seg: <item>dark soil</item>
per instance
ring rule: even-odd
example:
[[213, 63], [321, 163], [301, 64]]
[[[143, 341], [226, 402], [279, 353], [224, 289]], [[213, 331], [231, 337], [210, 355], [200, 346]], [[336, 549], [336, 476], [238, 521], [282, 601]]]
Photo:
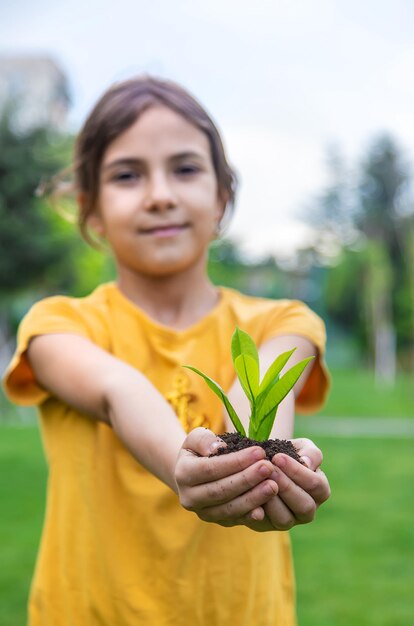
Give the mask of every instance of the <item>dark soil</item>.
[[231, 433], [226, 433], [218, 435], [227, 445], [226, 447], [219, 448], [215, 454], [220, 455], [238, 451], [251, 446], [259, 446], [263, 448], [266, 454], [267, 459], [271, 460], [276, 453], [283, 453], [288, 455], [301, 463], [302, 463], [296, 449], [289, 440], [271, 439], [264, 441], [257, 441], [243, 436], [236, 432]]

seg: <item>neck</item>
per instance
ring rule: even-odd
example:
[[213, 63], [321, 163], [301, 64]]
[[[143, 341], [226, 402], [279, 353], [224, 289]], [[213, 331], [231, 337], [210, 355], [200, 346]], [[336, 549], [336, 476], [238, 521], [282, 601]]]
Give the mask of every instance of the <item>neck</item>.
[[118, 273], [117, 283], [120, 290], [125, 296], [144, 311], [153, 319], [162, 324], [178, 330], [187, 328], [203, 318], [217, 304], [219, 297], [217, 290], [210, 281], [205, 271], [204, 263], [202, 270], [198, 267], [193, 267], [182, 272], [168, 276], [151, 276], [134, 273], [124, 269]]

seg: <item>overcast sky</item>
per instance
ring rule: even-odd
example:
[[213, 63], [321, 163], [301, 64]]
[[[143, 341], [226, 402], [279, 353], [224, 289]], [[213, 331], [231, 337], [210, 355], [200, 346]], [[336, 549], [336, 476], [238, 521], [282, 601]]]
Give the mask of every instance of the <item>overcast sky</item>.
[[410, 0], [231, 0], [99, 0], [15, 0], [0, 7], [0, 54], [48, 54], [56, 60], [68, 76], [72, 94], [71, 127], [78, 127], [102, 91], [113, 82], [141, 72], [147, 72], [179, 81], [196, 95], [208, 109], [222, 130], [230, 160], [238, 171], [241, 181], [237, 211], [229, 233], [241, 237], [249, 249], [284, 252], [303, 240], [306, 230], [297, 217], [312, 195], [320, 190], [326, 179], [326, 148], [332, 144], [339, 144], [350, 162], [362, 154], [374, 136], [384, 130], [392, 132], [410, 157], [414, 161], [414, 2]]

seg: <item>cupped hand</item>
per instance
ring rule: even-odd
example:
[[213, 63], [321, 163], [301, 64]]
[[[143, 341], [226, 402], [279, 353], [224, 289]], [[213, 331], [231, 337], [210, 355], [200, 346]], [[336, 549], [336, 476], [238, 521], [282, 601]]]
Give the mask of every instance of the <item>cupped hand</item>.
[[309, 439], [292, 440], [305, 465], [284, 454], [275, 455], [271, 463], [266, 460], [264, 450], [257, 446], [226, 455], [209, 457], [224, 443], [209, 430], [198, 428], [190, 432], [184, 442], [176, 463], [175, 476], [180, 502], [185, 509], [195, 512], [201, 520], [226, 526], [243, 525], [259, 532], [291, 529], [295, 525], [308, 523], [313, 521], [317, 508], [330, 497], [330, 488], [327, 478], [319, 467], [323, 458], [320, 449]]
[[203, 428], [196, 428], [187, 435], [179, 454], [175, 469], [175, 478], [181, 505], [186, 509], [195, 512], [200, 519], [225, 526], [244, 525], [254, 528], [257, 519], [264, 519], [263, 505], [272, 500], [278, 492], [278, 486], [272, 478], [276, 471], [274, 465], [266, 459], [263, 449], [257, 446], [226, 455], [209, 457], [220, 445], [225, 445], [213, 432]]
[[276, 454], [272, 460], [274, 471], [271, 477], [278, 485], [278, 494], [263, 506], [265, 514], [264, 522], [270, 523], [275, 530], [287, 530], [298, 524], [305, 524], [313, 521], [318, 507], [330, 497], [330, 487], [326, 476], [320, 468], [323, 459], [322, 452], [310, 439], [297, 439], [292, 441], [305, 465], [302, 464], [285, 454]]

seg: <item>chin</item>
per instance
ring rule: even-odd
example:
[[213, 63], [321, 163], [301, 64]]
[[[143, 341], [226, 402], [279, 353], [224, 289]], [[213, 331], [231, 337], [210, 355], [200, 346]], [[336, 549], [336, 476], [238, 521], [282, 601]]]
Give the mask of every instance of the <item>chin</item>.
[[141, 269], [142, 273], [147, 275], [148, 277], [152, 276], [158, 278], [163, 278], [172, 277], [192, 269], [199, 264], [197, 260], [186, 261], [182, 259], [170, 259], [165, 261], [151, 264], [153, 265]]
[[200, 265], [201, 261], [204, 265], [206, 262], [206, 253], [204, 250], [200, 252], [188, 254], [174, 254], [156, 257], [156, 255], [148, 258], [146, 264], [141, 267], [144, 274], [160, 277], [165, 276], [165, 277], [184, 272], [196, 267]]

